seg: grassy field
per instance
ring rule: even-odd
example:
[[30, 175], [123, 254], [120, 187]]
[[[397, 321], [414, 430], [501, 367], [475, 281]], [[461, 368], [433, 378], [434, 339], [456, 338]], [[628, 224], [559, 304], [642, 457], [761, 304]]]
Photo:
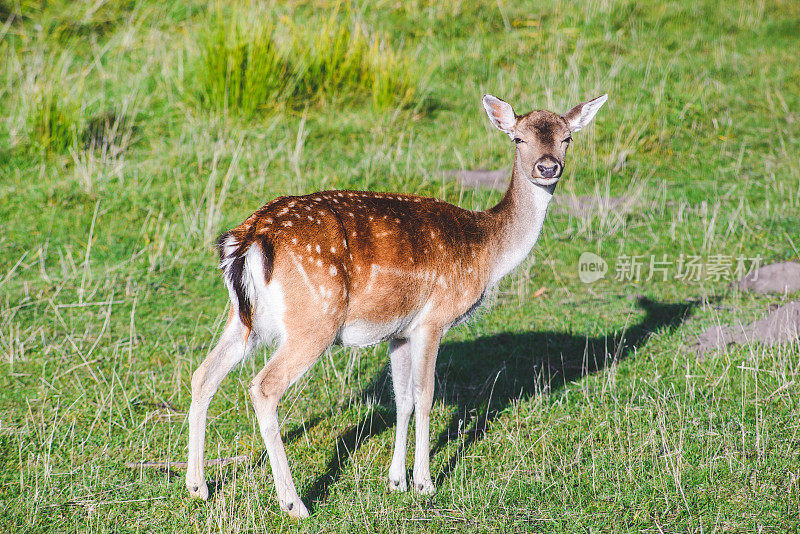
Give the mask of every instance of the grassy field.
[[[555, 532], [796, 532], [800, 523], [800, 346], [730, 348], [701, 358], [691, 349], [694, 337], [709, 325], [754, 319], [792, 296], [759, 296], [730, 289], [730, 279], [753, 261], [800, 260], [800, 4], [792, 1], [717, 2], [384, 0], [346, 3], [300, 1], [208, 7], [202, 2], [3, 0], [0, 8], [0, 532], [508, 531]], [[493, 206], [503, 192], [465, 187], [445, 178], [447, 169], [510, 168], [513, 147], [485, 118], [479, 99], [486, 91], [506, 99], [521, 113], [537, 107], [560, 112], [607, 91], [611, 97], [591, 127], [577, 134], [543, 234], [531, 257], [501, 284], [492, 308], [446, 336], [440, 353], [432, 425], [432, 472], [440, 491], [431, 498], [385, 491], [394, 425], [385, 347], [331, 350], [285, 397], [280, 411], [290, 464], [312, 518], [299, 524], [280, 514], [258, 428], [244, 387], [269, 355], [259, 353], [228, 378], [211, 404], [207, 457], [247, 456], [247, 462], [206, 470], [214, 496], [206, 503], [189, 500], [181, 469], [129, 469], [124, 462], [185, 460], [191, 374], [213, 344], [225, 318], [227, 298], [211, 247], [214, 238], [275, 196], [345, 188], [399, 191], [436, 196], [472, 210]], [[610, 266], [606, 278], [587, 285], [578, 278], [581, 253], [598, 253]], [[625, 267], [632, 256], [643, 263], [639, 274]]]

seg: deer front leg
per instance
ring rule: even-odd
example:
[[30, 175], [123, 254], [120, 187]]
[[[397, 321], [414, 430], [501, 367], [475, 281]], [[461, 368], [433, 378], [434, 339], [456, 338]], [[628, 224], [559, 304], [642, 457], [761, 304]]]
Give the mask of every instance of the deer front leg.
[[420, 329], [420, 331], [411, 336], [412, 374], [415, 411], [415, 448], [413, 478], [414, 489], [422, 494], [427, 495], [433, 494], [436, 490], [431, 478], [429, 457], [430, 453], [429, 432], [430, 413], [433, 399], [435, 366], [439, 343], [442, 336], [442, 329], [429, 327]]
[[189, 411], [188, 420], [189, 429], [186, 486], [191, 496], [205, 500], [208, 496], [208, 489], [204, 476], [204, 451], [207, 414], [210, 403], [220, 384], [237, 363], [243, 360], [247, 352], [241, 325], [237, 317], [230, 316], [229, 320], [217, 345], [209, 354], [192, 376], [192, 400]]
[[397, 422], [395, 439], [392, 460], [388, 474], [390, 491], [407, 491], [406, 472], [407, 440], [409, 423], [414, 406], [414, 400], [411, 377], [411, 365], [410, 344], [407, 339], [393, 340], [390, 344], [391, 373], [396, 404]]

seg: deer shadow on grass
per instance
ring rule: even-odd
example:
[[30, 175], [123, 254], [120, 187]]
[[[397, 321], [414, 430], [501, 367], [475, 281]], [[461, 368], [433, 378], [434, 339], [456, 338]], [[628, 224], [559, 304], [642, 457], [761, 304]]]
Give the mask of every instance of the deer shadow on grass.
[[[555, 331], [502, 333], [462, 342], [444, 342], [440, 349], [436, 367], [436, 399], [456, 408], [446, 428], [437, 438], [432, 436], [431, 457], [441, 452], [452, 439], [463, 439], [440, 473], [435, 473], [437, 488], [452, 474], [459, 460], [473, 444], [480, 440], [493, 420], [515, 400], [523, 400], [544, 392], [553, 392], [589, 374], [603, 369], [633, 354], [645, 345], [654, 331], [675, 331], [691, 313], [694, 303], [661, 303], [640, 297], [638, 305], [646, 313], [639, 322], [620, 331], [593, 337]], [[395, 410], [388, 362], [359, 394], [360, 400], [375, 404], [375, 409], [338, 438], [335, 449], [324, 471], [303, 495], [304, 501], [312, 509], [328, 495], [330, 487], [339, 479], [343, 468], [355, 450], [368, 439], [382, 433], [395, 425]]]

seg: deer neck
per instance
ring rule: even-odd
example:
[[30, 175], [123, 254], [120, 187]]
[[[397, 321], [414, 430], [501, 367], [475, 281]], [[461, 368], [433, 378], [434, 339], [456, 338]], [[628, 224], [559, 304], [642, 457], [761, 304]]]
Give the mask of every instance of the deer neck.
[[519, 156], [515, 155], [510, 184], [503, 198], [497, 205], [486, 212], [491, 226], [489, 233], [491, 235], [489, 249], [489, 275], [488, 286], [492, 287], [501, 279], [525, 259], [539, 238], [549, 204], [555, 189], [555, 184], [548, 186], [536, 185], [527, 177], [519, 161]]

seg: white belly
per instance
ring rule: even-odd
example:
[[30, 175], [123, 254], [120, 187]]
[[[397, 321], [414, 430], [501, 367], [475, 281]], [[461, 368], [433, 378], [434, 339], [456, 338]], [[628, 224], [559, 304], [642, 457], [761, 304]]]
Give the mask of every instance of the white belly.
[[433, 306], [432, 302], [428, 301], [421, 309], [410, 315], [382, 322], [375, 322], [360, 320], [344, 325], [338, 334], [336, 343], [344, 346], [365, 347], [377, 344], [393, 338], [405, 338], [421, 324], [428, 316]]
[[337, 343], [343, 346], [364, 347], [371, 346], [395, 337], [408, 324], [408, 320], [404, 318], [381, 323], [376, 323], [365, 321], [357, 321], [343, 326], [338, 335]]

